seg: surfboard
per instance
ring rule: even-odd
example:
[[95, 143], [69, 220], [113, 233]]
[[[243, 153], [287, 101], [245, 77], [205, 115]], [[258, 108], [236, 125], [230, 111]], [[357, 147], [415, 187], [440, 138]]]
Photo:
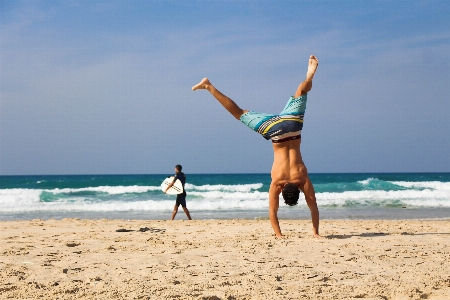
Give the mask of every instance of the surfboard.
[[[181, 182], [178, 178], [170, 189], [168, 189], [166, 193], [170, 195], [174, 195], [183, 193], [183, 187]], [[172, 183], [174, 179], [175, 176], [172, 176], [168, 177], [162, 182], [161, 187], [162, 191], [164, 192], [168, 185]]]

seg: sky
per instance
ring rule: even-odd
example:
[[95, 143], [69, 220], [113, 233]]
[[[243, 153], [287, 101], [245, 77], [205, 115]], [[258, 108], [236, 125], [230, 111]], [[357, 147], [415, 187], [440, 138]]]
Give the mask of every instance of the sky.
[[161, 174], [172, 173], [174, 164], [181, 164], [185, 173], [269, 173], [273, 162], [272, 144], [236, 120], [206, 91], [192, 91], [191, 87], [206, 76], [221, 91], [244, 109], [268, 113], [279, 113], [305, 76], [309, 55], [315, 54], [320, 62], [308, 100], [302, 136], [301, 153], [310, 173], [353, 172], [450, 172], [450, 1], [129, 1], [18, 1], [0, 0], [0, 175], [65, 174]]

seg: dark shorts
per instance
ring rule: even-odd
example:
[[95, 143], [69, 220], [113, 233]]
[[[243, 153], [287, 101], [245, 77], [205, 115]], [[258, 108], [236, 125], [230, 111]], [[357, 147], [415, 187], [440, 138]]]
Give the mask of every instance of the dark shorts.
[[182, 194], [178, 194], [176, 199], [176, 203], [175, 206], [178, 207], [181, 205], [182, 207], [186, 207], [186, 194], [184, 193]]

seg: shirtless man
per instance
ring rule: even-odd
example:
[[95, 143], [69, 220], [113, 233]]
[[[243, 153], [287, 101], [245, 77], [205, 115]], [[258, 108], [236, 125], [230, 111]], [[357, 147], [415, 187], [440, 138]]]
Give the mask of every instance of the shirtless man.
[[192, 87], [192, 90], [206, 89], [237, 119], [241, 121], [253, 130], [263, 135], [264, 138], [272, 140], [274, 155], [274, 160], [271, 173], [272, 180], [269, 191], [269, 215], [272, 226], [277, 238], [283, 238], [279, 224], [277, 213], [279, 206], [279, 196], [281, 192], [287, 205], [296, 205], [300, 194], [299, 189], [304, 193], [306, 202], [311, 212], [314, 237], [319, 237], [319, 213], [316, 201], [314, 188], [310, 180], [300, 152], [301, 132], [303, 125], [303, 117], [306, 109], [307, 93], [312, 89], [312, 81], [318, 65], [317, 57], [310, 55], [306, 78], [298, 87], [296, 93], [289, 100], [282, 112], [278, 115], [265, 114], [241, 109], [235, 102], [220, 92], [205, 78], [198, 84]]

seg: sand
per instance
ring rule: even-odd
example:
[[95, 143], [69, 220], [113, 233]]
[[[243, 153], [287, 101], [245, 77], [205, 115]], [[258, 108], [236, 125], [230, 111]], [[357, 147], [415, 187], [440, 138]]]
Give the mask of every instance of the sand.
[[[354, 298], [375, 299], [450, 299], [450, 221], [357, 221], [345, 220], [321, 222], [321, 233], [328, 239], [313, 239], [309, 220], [285, 220], [280, 223], [287, 240], [275, 240], [268, 220], [155, 221], [141, 220], [91, 220], [65, 219], [0, 222], [0, 299], [7, 299], [350, 299]], [[133, 230], [126, 232], [115, 232], [119, 228]], [[142, 233], [139, 229], [145, 227], [151, 229]]]

